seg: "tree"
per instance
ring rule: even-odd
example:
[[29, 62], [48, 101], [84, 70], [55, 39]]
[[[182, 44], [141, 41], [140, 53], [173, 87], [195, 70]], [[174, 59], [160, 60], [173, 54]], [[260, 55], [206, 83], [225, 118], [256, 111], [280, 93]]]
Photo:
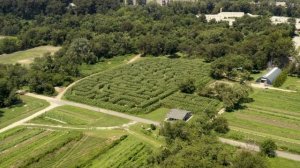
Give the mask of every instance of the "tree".
[[179, 88], [181, 92], [185, 93], [190, 94], [194, 93], [196, 89], [195, 85], [195, 81], [191, 79], [187, 79], [189, 80], [186, 80], [179, 84]]
[[0, 54], [6, 53], [7, 54], [17, 51], [21, 49], [21, 44], [20, 40], [19, 40], [16, 38], [5, 38], [1, 40], [0, 41]]
[[238, 55], [229, 55], [231, 56], [226, 56], [218, 59], [211, 64], [211, 74], [214, 78], [218, 79], [223, 78], [227, 78], [232, 80], [248, 78], [250, 74], [249, 71], [253, 70], [252, 69], [252, 62], [246, 58], [242, 56]]
[[277, 145], [276, 144], [273, 140], [269, 139], [264, 141], [263, 141], [260, 146], [260, 150], [262, 154], [267, 156], [270, 157], [274, 157], [276, 156], [276, 152], [275, 150], [277, 149]]
[[279, 75], [274, 81], [272, 85], [275, 87], [279, 87], [283, 85], [287, 78], [288, 74], [288, 70], [286, 69], [282, 71]]
[[225, 134], [226, 133], [230, 130], [229, 127], [228, 121], [223, 117], [218, 117], [214, 119], [213, 122], [213, 126], [215, 131], [219, 133]]
[[216, 83], [212, 86], [209, 86], [203, 89], [200, 93], [200, 95], [213, 98], [216, 98], [223, 102], [224, 106], [226, 109], [226, 111], [233, 111], [233, 110], [241, 107], [243, 103], [246, 103], [250, 101], [249, 94], [252, 90], [252, 88], [246, 85], [236, 84]]
[[9, 86], [8, 81], [7, 79], [1, 78], [0, 78], [0, 107], [6, 107], [17, 103], [19, 100], [16, 94], [16, 90], [10, 86]]
[[92, 51], [92, 49], [88, 40], [83, 38], [78, 38], [80, 39], [75, 39], [70, 45], [70, 46], [67, 51], [65, 56], [70, 64], [76, 64], [80, 65], [83, 63], [92, 64], [96, 63], [97, 59], [97, 58]]
[[233, 168], [266, 168], [268, 167], [267, 162], [265, 158], [257, 154], [254, 154], [247, 151], [243, 151], [239, 153], [237, 153], [235, 158], [233, 162]]

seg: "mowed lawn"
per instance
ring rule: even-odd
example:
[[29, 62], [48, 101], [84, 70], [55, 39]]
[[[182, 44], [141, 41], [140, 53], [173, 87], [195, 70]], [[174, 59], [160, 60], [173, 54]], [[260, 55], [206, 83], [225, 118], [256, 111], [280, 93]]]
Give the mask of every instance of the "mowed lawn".
[[20, 104], [13, 106], [9, 108], [0, 108], [0, 128], [2, 128], [8, 125], [21, 119], [31, 115], [36, 112], [42, 109], [47, 107], [49, 104], [49, 103], [43, 100], [38, 99], [26, 96], [21, 96], [21, 98], [23, 102]]
[[280, 148], [280, 149], [300, 153], [300, 93], [291, 93], [278, 91], [266, 90], [255, 90], [252, 96], [254, 98], [254, 102], [247, 104], [247, 108], [237, 111], [229, 113], [224, 113], [225, 117], [229, 120], [231, 131], [226, 136], [230, 138], [254, 142], [260, 142], [268, 138], [275, 140]]
[[22, 64], [26, 65], [32, 63], [32, 62], [34, 59], [34, 58], [43, 56], [44, 54], [50, 52], [52, 55], [62, 47], [48, 46], [39, 46], [41, 47], [37, 47], [30, 49], [22, 51], [15, 52], [10, 54], [6, 54], [0, 55], [0, 63], [9, 64], [19, 63]]
[[300, 92], [300, 78], [294, 77], [292, 77], [288, 76], [287, 80], [285, 82], [280, 88], [284, 89], [293, 90]]
[[76, 126], [79, 127], [103, 127], [120, 126], [122, 125], [130, 122], [129, 120], [112, 116], [98, 112], [71, 106], [62, 106], [54, 109], [48, 112], [47, 112], [39, 117], [32, 120], [31, 123], [50, 125]]

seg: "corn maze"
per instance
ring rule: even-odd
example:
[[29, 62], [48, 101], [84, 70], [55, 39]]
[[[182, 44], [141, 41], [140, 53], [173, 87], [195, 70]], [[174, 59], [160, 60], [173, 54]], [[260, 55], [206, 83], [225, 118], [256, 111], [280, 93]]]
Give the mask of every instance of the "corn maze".
[[209, 108], [212, 110], [215, 110], [219, 107], [220, 103], [221, 102], [215, 99], [212, 99], [196, 95], [185, 94], [181, 93], [175, 93], [162, 101], [162, 105], [165, 107], [170, 108], [175, 108], [188, 110], [193, 112], [200, 113]]
[[97, 106], [118, 111], [132, 113], [150, 112], [158, 108], [162, 105], [161, 100], [162, 100], [178, 91], [178, 84], [187, 79], [194, 79], [198, 87], [206, 85], [211, 79], [209, 76], [209, 65], [200, 60], [177, 59], [157, 58], [149, 58], [133, 64], [126, 65], [88, 78], [80, 82], [68, 91], [66, 95], [67, 99], [74, 101]]

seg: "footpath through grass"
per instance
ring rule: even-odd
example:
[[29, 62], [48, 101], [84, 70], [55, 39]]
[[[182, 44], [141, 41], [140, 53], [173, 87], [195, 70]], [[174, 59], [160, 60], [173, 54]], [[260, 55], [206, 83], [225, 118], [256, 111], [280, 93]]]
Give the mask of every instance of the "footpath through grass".
[[49, 104], [49, 103], [43, 100], [38, 99], [26, 96], [21, 96], [23, 103], [13, 106], [9, 108], [0, 108], [0, 128], [2, 128], [10, 124], [27, 117], [42, 109], [46, 108]]
[[4, 64], [13, 64], [18, 63], [22, 64], [27, 65], [33, 62], [34, 58], [38, 57], [42, 57], [45, 53], [49, 52], [52, 54], [59, 50], [62, 47], [48, 46], [39, 46], [41, 47], [37, 47], [30, 49], [22, 51], [15, 52], [10, 54], [6, 54], [0, 55], [0, 62]]
[[119, 126], [126, 123], [130, 122], [129, 120], [112, 116], [98, 112], [71, 106], [62, 106], [54, 109], [48, 112], [47, 112], [39, 117], [32, 120], [31, 123], [50, 125], [74, 126], [87, 127], [104, 127]]
[[255, 101], [246, 105], [248, 106], [244, 109], [229, 113], [225, 113], [224, 115], [228, 120], [231, 127], [231, 131], [226, 135], [229, 138], [257, 143], [259, 143], [266, 139], [270, 138], [274, 140], [278, 145], [281, 150], [285, 150], [293, 152], [300, 153], [300, 94], [298, 93], [292, 93], [277, 91], [256, 89], [252, 96]]

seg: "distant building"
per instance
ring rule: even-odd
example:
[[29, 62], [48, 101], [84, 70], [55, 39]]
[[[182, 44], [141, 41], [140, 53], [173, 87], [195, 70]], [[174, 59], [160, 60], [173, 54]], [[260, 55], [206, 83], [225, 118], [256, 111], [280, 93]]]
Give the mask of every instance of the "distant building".
[[168, 112], [166, 120], [169, 121], [174, 121], [178, 120], [187, 121], [192, 117], [192, 113], [189, 111], [182, 110], [178, 109], [171, 109], [169, 113]]
[[281, 71], [278, 67], [276, 67], [274, 68], [266, 74], [258, 79], [257, 80], [256, 82], [259, 83], [263, 83], [268, 85], [272, 85], [272, 84], [276, 78], [280, 75]]
[[289, 17], [277, 16], [272, 16], [270, 19], [273, 24], [276, 24], [289, 23], [289, 19], [291, 19]]
[[287, 3], [285, 2], [275, 2], [275, 6], [282, 7], [287, 7]]

